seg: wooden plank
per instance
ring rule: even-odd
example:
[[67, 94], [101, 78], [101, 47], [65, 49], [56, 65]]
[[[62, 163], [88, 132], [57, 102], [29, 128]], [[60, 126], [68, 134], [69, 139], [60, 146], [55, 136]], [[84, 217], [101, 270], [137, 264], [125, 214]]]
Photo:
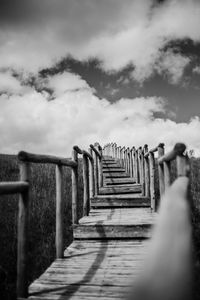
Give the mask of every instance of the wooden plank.
[[131, 183], [135, 183], [135, 182], [134, 178], [108, 178], [110, 179], [106, 178], [104, 179], [104, 183], [108, 185], [111, 184], [120, 184]]
[[123, 172], [121, 173], [125, 172], [125, 169], [121, 168], [115, 168], [111, 167], [113, 168], [105, 168], [103, 169], [103, 173], [116, 173], [114, 172], [119, 173]]
[[103, 226], [99, 224], [94, 227], [95, 226], [85, 225], [78, 225], [74, 226], [74, 231], [73, 235], [75, 239], [100, 239], [119, 238], [150, 238], [151, 236], [151, 224], [131, 225], [124, 225], [126, 224], [120, 225], [103, 225]]
[[141, 195], [141, 193], [131, 193], [133, 194], [129, 193], [131, 194], [121, 194], [113, 195], [115, 194], [105, 195], [101, 195], [95, 196], [95, 200], [96, 198], [101, 199], [103, 200], [104, 198], [113, 199], [131, 199], [139, 197], [141, 197], [139, 196], [144, 197], [142, 196]]
[[132, 193], [136, 193], [141, 192], [141, 185], [139, 184], [135, 184], [132, 186], [125, 187], [127, 186], [122, 187], [118, 186], [114, 187], [103, 187], [99, 189], [99, 193], [100, 195], [113, 194], [121, 194]]
[[[92, 242], [88, 241], [75, 241], [66, 249], [65, 253], [66, 257], [63, 259], [58, 259], [47, 269], [45, 273], [32, 283], [29, 289], [29, 300], [44, 299], [54, 300], [59, 299], [96, 299], [97, 297], [103, 299], [118, 299], [126, 297], [130, 287], [132, 287], [136, 277], [139, 275], [143, 267], [142, 263], [147, 245], [147, 241], [136, 240], [120, 241], [115, 240], [106, 242]], [[129, 247], [124, 248], [125, 244]]]
[[97, 197], [91, 199], [91, 206], [92, 208], [107, 207], [149, 207], [150, 205], [150, 198], [146, 197], [139, 197], [132, 199], [114, 199], [106, 198], [106, 197], [102, 199], [101, 197], [100, 199]]
[[106, 178], [124, 178], [122, 177], [130, 178], [128, 174], [125, 172], [111, 172], [109, 173], [103, 173], [103, 177]]

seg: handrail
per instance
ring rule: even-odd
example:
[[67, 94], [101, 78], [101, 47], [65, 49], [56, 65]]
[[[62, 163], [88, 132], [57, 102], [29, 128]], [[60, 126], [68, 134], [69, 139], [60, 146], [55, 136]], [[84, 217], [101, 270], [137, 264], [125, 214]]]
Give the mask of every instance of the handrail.
[[183, 155], [184, 151], [185, 153], [186, 148], [185, 144], [181, 143], [177, 143], [172, 150], [163, 156], [159, 158], [158, 157], [158, 162], [159, 164], [163, 164], [164, 162], [168, 162], [173, 160], [178, 156]]
[[18, 181], [16, 182], [1, 182], [0, 185], [0, 195], [4, 195], [9, 193], [10, 194], [22, 193], [29, 189], [29, 183], [25, 181]]
[[[135, 179], [135, 182], [141, 184], [142, 188], [142, 195], [149, 197], [150, 195], [151, 203], [151, 208], [155, 211], [157, 206], [155, 196], [155, 163], [157, 159], [158, 165], [158, 177], [160, 196], [162, 196], [166, 188], [170, 186], [171, 182], [170, 169], [170, 164], [171, 160], [176, 159], [178, 164], [183, 166], [181, 171], [177, 171], [181, 174], [186, 174], [189, 169], [188, 165], [181, 162], [185, 159], [184, 154], [186, 147], [183, 143], [177, 143], [172, 151], [164, 155], [164, 143], [160, 143], [155, 147], [148, 150], [148, 146], [146, 143], [143, 148], [140, 146], [137, 150], [134, 146], [130, 149], [124, 146], [120, 148], [116, 143], [104, 145], [104, 154], [109, 155], [114, 158], [119, 159], [121, 165], [126, 171], [129, 175]], [[154, 157], [155, 152], [158, 152], [158, 158]], [[119, 149], [119, 155], [115, 149]]]
[[102, 157], [98, 150], [93, 146], [95, 145], [90, 144], [91, 149], [95, 152], [98, 157], [101, 158]]
[[88, 157], [91, 162], [94, 162], [94, 160], [91, 154], [85, 150], [82, 150], [82, 154]]
[[148, 157], [150, 153], [152, 153], [157, 152], [159, 147], [164, 147], [164, 143], [160, 143], [159, 145], [151, 149], [146, 153], [145, 154], [145, 155], [143, 156]]
[[74, 146], [73, 147], [73, 148], [77, 153], [82, 154], [83, 154], [83, 151], [76, 145]]
[[60, 165], [64, 166], [73, 167], [71, 168], [77, 167], [77, 163], [71, 160], [65, 158], [49, 155], [37, 154], [29, 153], [24, 151], [20, 151], [18, 154], [18, 159], [21, 161], [35, 163], [48, 163]]

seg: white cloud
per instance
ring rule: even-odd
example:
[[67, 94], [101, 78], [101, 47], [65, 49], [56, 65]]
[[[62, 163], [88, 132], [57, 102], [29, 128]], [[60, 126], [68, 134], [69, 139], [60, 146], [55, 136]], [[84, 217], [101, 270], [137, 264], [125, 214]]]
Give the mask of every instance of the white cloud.
[[13, 77], [11, 73], [9, 72], [0, 72], [0, 93], [19, 93], [23, 89], [21, 85], [21, 84], [17, 78]]
[[179, 83], [183, 75], [184, 71], [186, 67], [190, 62], [190, 58], [179, 54], [174, 53], [170, 50], [168, 50], [162, 55], [160, 60], [158, 63], [156, 68], [159, 73], [161, 74], [165, 72], [166, 72], [167, 76], [168, 76], [169, 80], [172, 84], [176, 84]]
[[66, 92], [78, 90], [83, 89], [90, 89], [90, 88], [86, 81], [82, 79], [79, 75], [76, 75], [68, 72], [64, 72], [61, 74], [57, 74], [53, 76], [49, 77], [47, 85], [50, 88], [54, 90], [54, 94], [55, 96], [59, 96]]
[[[156, 69], [155, 67], [165, 54], [161, 50], [170, 41], [188, 38], [196, 42], [200, 42], [200, 2], [197, 0], [172, 0], [166, 1], [160, 5], [155, 5], [155, 0], [143, 1], [136, 0], [134, 1], [126, 0], [122, 1], [104, 0], [101, 1], [93, 0], [84, 1], [62, 0], [55, 1], [51, 0], [43, 0], [42, 2], [38, 0], [31, 0], [28, 2], [23, 1], [23, 7], [19, 5], [15, 7], [18, 12], [12, 22], [5, 22], [0, 31], [0, 36], [1, 40], [0, 47], [0, 67], [6, 67], [23, 68], [35, 71], [39, 68], [47, 67], [55, 62], [65, 55], [70, 54], [79, 59], [85, 59], [96, 56], [103, 60], [103, 65], [106, 70], [118, 70], [124, 67], [129, 63], [133, 63], [136, 66], [132, 76], [137, 80], [141, 82], [153, 74]], [[172, 81], [178, 79], [173, 76], [174, 72], [174, 66], [169, 63], [160, 68], [163, 72], [168, 71], [172, 76]], [[179, 56], [182, 61], [186, 58]], [[180, 74], [178, 82], [182, 73], [181, 71]]]
[[[0, 153], [15, 153], [20, 150], [27, 150], [32, 152], [47, 153], [66, 156], [70, 155], [72, 147], [75, 143], [86, 149], [89, 144], [99, 140], [102, 145], [110, 141], [115, 141], [119, 144], [137, 147], [146, 143], [151, 147], [155, 146], [160, 142], [165, 142], [168, 147], [171, 146], [179, 140], [187, 143], [191, 149], [195, 149], [199, 154], [200, 144], [198, 136], [200, 129], [200, 122], [199, 118], [195, 117], [188, 123], [177, 123], [168, 119], [163, 119], [155, 117], [155, 113], [161, 112], [165, 113], [165, 103], [163, 99], [155, 97], [128, 99], [122, 99], [117, 102], [112, 104], [105, 99], [100, 99], [94, 95], [92, 89], [78, 89], [74, 91], [65, 91], [57, 96], [54, 101], [49, 101], [49, 94], [44, 92], [39, 93], [32, 89], [27, 92], [23, 95], [0, 95], [0, 104], [1, 108], [0, 113]], [[81, 78], [72, 74], [74, 82], [74, 86], [79, 87], [84, 86]], [[70, 78], [69, 74], [63, 74], [63, 78], [68, 77]], [[75, 77], [77, 81], [75, 84]]]

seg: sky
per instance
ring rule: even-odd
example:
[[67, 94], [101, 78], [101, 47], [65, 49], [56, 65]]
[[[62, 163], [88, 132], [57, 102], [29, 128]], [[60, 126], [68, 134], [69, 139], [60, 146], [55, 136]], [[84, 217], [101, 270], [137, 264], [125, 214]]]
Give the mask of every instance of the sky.
[[150, 148], [163, 141], [168, 149], [178, 142], [185, 142], [188, 148], [195, 150], [196, 155], [200, 155], [200, 16], [200, 0], [100, 0], [0, 0], [0, 153], [16, 154], [20, 150], [66, 156], [70, 155], [72, 146], [76, 144], [87, 150], [88, 145], [97, 141], [103, 145], [108, 142], [116, 142], [120, 145], [139, 147], [147, 143]]

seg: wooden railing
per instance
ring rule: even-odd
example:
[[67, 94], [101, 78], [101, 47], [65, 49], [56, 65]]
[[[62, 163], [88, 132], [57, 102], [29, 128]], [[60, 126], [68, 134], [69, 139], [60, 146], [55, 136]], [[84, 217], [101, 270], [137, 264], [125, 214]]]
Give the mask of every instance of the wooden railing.
[[148, 150], [148, 145], [145, 144], [144, 147], [139, 147], [137, 150], [135, 147], [129, 148], [119, 146], [115, 143], [110, 143], [105, 145], [103, 149], [103, 155], [112, 157], [118, 160], [120, 164], [133, 179], [142, 186], [142, 196], [150, 197], [151, 201], [151, 208], [154, 212], [157, 208], [155, 192], [155, 164], [156, 162], [155, 153], [157, 153], [158, 172], [158, 176], [160, 197], [162, 196], [166, 188], [170, 185], [171, 181], [171, 161], [175, 159], [177, 160], [177, 168], [178, 176], [187, 168], [185, 167], [187, 158], [184, 154], [186, 147], [183, 143], [177, 143], [172, 151], [164, 155], [164, 145], [165, 144], [161, 143], [156, 147], [152, 149]]
[[63, 238], [64, 232], [63, 220], [64, 216], [63, 206], [65, 200], [63, 196], [63, 167], [70, 167], [72, 172], [72, 221], [74, 225], [78, 223], [77, 205], [78, 203], [78, 164], [79, 166], [78, 154], [81, 154], [83, 158], [83, 183], [84, 187], [83, 204], [83, 216], [89, 214], [90, 198], [98, 194], [99, 187], [103, 184], [102, 179], [102, 150], [99, 144], [90, 145], [89, 151], [82, 150], [77, 146], [73, 146], [72, 159], [68, 159], [54, 156], [34, 154], [22, 151], [18, 155], [20, 171], [20, 179], [16, 182], [0, 182], [0, 195], [19, 193], [18, 229], [17, 246], [17, 297], [24, 298], [28, 296], [27, 256], [28, 228], [29, 205], [31, 198], [31, 184], [30, 165], [31, 163], [54, 164], [56, 165], [56, 232], [55, 240], [56, 248], [56, 258], [63, 258], [64, 252], [64, 242]]
[[[140, 147], [137, 150], [135, 147], [127, 148], [119, 146], [115, 143], [106, 144], [103, 149], [97, 142], [89, 147], [88, 151], [80, 149], [78, 146], [74, 146], [72, 152], [72, 159], [46, 155], [41, 155], [24, 152], [20, 152], [18, 155], [20, 166], [20, 180], [16, 182], [4, 182], [0, 183], [0, 194], [8, 194], [19, 193], [18, 233], [17, 268], [17, 297], [27, 297], [28, 293], [27, 268], [27, 249], [29, 204], [31, 196], [31, 188], [30, 163], [56, 164], [56, 235], [55, 239], [56, 247], [56, 258], [62, 258], [64, 254], [64, 246], [63, 235], [64, 231], [63, 222], [63, 207], [64, 203], [63, 190], [63, 167], [70, 167], [72, 172], [72, 223], [77, 225], [78, 221], [77, 207], [78, 203], [78, 179], [79, 155], [82, 155], [83, 169], [83, 184], [84, 188], [83, 199], [83, 216], [88, 215], [90, 208], [90, 199], [98, 194], [100, 189], [103, 185], [102, 158], [108, 156], [115, 158], [135, 182], [141, 184], [142, 188], [142, 196], [150, 197], [151, 203], [151, 208], [154, 212], [157, 208], [156, 204], [155, 187], [155, 164], [158, 163], [158, 174], [160, 195], [161, 197], [171, 182], [171, 161], [176, 159], [177, 163], [177, 176], [183, 176], [187, 175], [189, 170], [187, 156], [183, 154], [186, 148], [184, 144], [176, 144], [172, 151], [164, 155], [164, 144], [160, 144], [153, 149], [148, 150], [148, 146]], [[157, 159], [155, 157], [155, 152], [159, 153]]]
[[[153, 233], [152, 238], [144, 264], [144, 268], [139, 277], [134, 287], [132, 299], [139, 300], [143, 299], [150, 300], [169, 300], [173, 299], [175, 300], [192, 299], [193, 264], [192, 257], [193, 250], [192, 247], [192, 230], [189, 193], [189, 174], [190, 168], [187, 154], [185, 154], [186, 146], [181, 143], [177, 143], [171, 152], [164, 154], [164, 144], [160, 144], [156, 147], [148, 151], [147, 145], [140, 147], [136, 150], [118, 146], [114, 143], [105, 146], [103, 150], [104, 155], [108, 155], [117, 159], [130, 175], [133, 175], [135, 181], [142, 184], [142, 191], [144, 195], [150, 195], [152, 210], [156, 210], [155, 183], [155, 164], [157, 161], [158, 171], [158, 176], [160, 196], [159, 213]], [[172, 170], [171, 162], [176, 159], [176, 168], [172, 168], [176, 178], [172, 184]], [[157, 151], [158, 155], [156, 159], [154, 155]]]

